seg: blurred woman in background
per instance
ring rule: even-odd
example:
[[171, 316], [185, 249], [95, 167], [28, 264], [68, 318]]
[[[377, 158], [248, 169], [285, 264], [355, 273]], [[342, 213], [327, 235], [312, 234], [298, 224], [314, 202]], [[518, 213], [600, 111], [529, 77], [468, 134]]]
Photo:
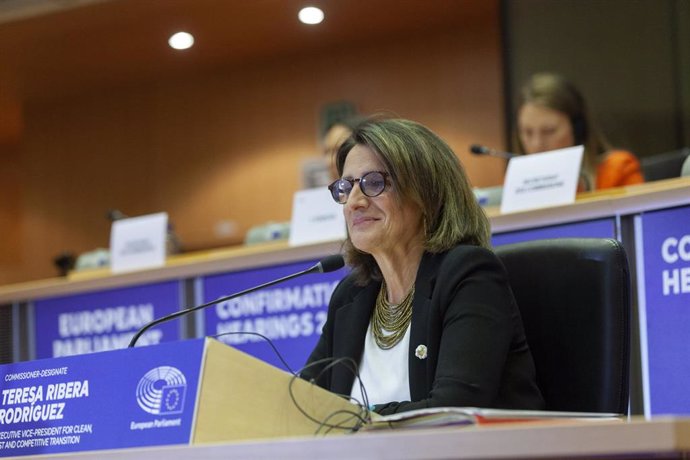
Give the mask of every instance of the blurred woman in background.
[[539, 73], [532, 76], [521, 90], [521, 100], [517, 114], [517, 126], [515, 142], [517, 153], [524, 154], [538, 153], [578, 145], [584, 145], [584, 152], [579, 191], [589, 191], [643, 183], [644, 179], [639, 161], [633, 153], [624, 150], [612, 149], [608, 143], [592, 122], [583, 96], [577, 88], [560, 75], [549, 73]]

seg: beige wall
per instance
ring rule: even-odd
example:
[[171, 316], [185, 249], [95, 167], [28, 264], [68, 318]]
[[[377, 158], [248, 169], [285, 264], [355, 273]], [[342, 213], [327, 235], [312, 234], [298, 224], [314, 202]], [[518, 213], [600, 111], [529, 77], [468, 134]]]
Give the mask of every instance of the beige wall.
[[[189, 249], [209, 248], [241, 242], [248, 227], [271, 220], [284, 221], [290, 218], [292, 195], [300, 187], [300, 165], [304, 159], [318, 154], [318, 113], [323, 104], [342, 99], [354, 102], [363, 113], [389, 111], [424, 123], [443, 136], [458, 153], [476, 186], [497, 185], [502, 179], [503, 165], [501, 160], [470, 158], [466, 147], [475, 141], [498, 147], [504, 145], [502, 78], [498, 6], [482, 19], [473, 18], [452, 28], [423, 36], [392, 37], [389, 41], [363, 44], [230, 67], [174, 79], [38, 103], [25, 108], [24, 137], [11, 149], [3, 149], [0, 192], [7, 199], [0, 208], [4, 235], [0, 247], [0, 284], [54, 276], [53, 257], [65, 249], [77, 253], [108, 245], [109, 223], [105, 216], [108, 209], [117, 208], [131, 216], [167, 210], [184, 245]], [[219, 238], [213, 228], [222, 221], [236, 222], [238, 234]]]

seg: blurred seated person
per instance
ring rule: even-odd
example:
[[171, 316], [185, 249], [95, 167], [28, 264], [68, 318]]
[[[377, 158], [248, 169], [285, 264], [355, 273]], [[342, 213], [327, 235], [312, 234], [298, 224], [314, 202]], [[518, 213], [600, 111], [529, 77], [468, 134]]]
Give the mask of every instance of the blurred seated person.
[[308, 160], [303, 164], [302, 177], [303, 188], [312, 188], [328, 186], [337, 176], [334, 160], [337, 150], [344, 140], [348, 138], [357, 124], [364, 120], [364, 117], [354, 116], [349, 116], [336, 119], [327, 126], [321, 138], [321, 149], [322, 155], [317, 158]]
[[517, 112], [516, 153], [529, 154], [564, 148], [577, 145], [584, 145], [584, 150], [581, 181], [578, 191], [589, 191], [643, 183], [644, 179], [639, 160], [631, 152], [611, 148], [603, 136], [593, 124], [588, 112], [584, 98], [578, 89], [560, 75], [548, 73], [540, 73], [532, 76], [521, 91], [521, 101]]
[[343, 248], [351, 273], [340, 282], [331, 297], [327, 319], [321, 336], [300, 376], [333, 392], [349, 396], [383, 414], [441, 406], [470, 406], [521, 409], [543, 409], [543, 400], [536, 383], [535, 368], [518, 309], [502, 264], [491, 250], [489, 221], [474, 196], [465, 171], [451, 148], [428, 128], [411, 121], [396, 119], [371, 119], [359, 125], [337, 151], [335, 164], [340, 177], [329, 186], [333, 199], [342, 205], [349, 234]]
[[337, 173], [335, 162], [335, 156], [340, 146], [352, 133], [357, 126], [365, 120], [365, 117], [354, 115], [343, 118], [332, 123], [326, 130], [322, 140], [322, 149], [325, 160], [329, 166], [331, 173], [331, 181], [339, 177]]

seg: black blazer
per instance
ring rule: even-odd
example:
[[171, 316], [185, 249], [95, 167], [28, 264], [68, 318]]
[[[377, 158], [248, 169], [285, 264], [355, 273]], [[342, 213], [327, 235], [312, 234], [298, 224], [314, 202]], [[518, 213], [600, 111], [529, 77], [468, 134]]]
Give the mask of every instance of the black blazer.
[[[460, 245], [447, 252], [439, 254], [424, 253], [416, 278], [408, 356], [411, 401], [389, 403], [376, 406], [375, 410], [383, 414], [428, 407], [461, 406], [525, 409], [542, 409], [544, 403], [536, 383], [534, 364], [526, 341], [520, 316], [503, 266], [491, 251], [476, 246]], [[331, 298], [328, 315], [322, 334], [307, 363], [312, 365], [302, 371], [301, 376], [335, 393], [349, 395], [354, 381], [354, 375], [350, 367], [341, 364], [328, 367], [328, 362], [315, 363], [325, 358], [350, 358], [359, 364], [363, 351], [366, 332], [381, 282], [371, 282], [363, 287], [356, 285], [351, 274], [339, 283]], [[426, 357], [416, 357], [415, 350], [421, 345], [427, 346]]]

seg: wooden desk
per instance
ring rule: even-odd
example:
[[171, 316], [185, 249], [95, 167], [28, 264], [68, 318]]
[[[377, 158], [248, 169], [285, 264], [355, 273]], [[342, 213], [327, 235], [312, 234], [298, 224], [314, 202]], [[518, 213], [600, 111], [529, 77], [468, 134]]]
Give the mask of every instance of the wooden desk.
[[303, 260], [316, 259], [331, 254], [339, 252], [342, 242], [338, 241], [297, 247], [291, 247], [284, 241], [178, 255], [168, 258], [164, 267], [114, 275], [107, 268], [74, 272], [66, 278], [55, 278], [3, 286], [0, 286], [0, 304], [31, 300], [47, 297], [101, 290], [130, 285], [156, 282], [165, 280], [190, 278], [207, 274], [227, 272], [280, 264]]
[[[161, 268], [111, 276], [108, 269], [90, 270], [72, 273], [68, 278], [58, 278], [0, 286], [0, 304], [27, 301], [39, 298], [99, 290], [164, 280], [189, 278], [214, 273], [219, 273], [322, 257], [340, 251], [341, 241], [298, 247], [289, 247], [285, 241], [179, 255], [169, 258], [165, 266]], [[573, 205], [501, 215], [497, 207], [487, 209], [493, 233], [498, 233], [612, 216], [627, 215], [653, 210], [690, 204], [690, 177], [686, 177], [580, 195]]]
[[616, 422], [574, 422], [514, 424], [458, 428], [447, 428], [367, 433], [319, 438], [292, 438], [269, 441], [190, 446], [179, 446], [87, 452], [77, 454], [25, 457], [19, 458], [53, 458], [146, 460], [153, 459], [173, 460], [194, 459], [306, 459], [478, 459], [595, 458], [635, 459], [646, 458], [688, 458], [690, 451], [690, 419], [677, 419], [669, 418], [650, 421]]
[[492, 233], [497, 233], [593, 219], [604, 217], [630, 215], [655, 210], [690, 204], [690, 177], [678, 178], [578, 195], [577, 201], [571, 205], [506, 214], [501, 214], [498, 208], [487, 209], [487, 213], [491, 221]]
[[[20, 326], [16, 333], [19, 337], [12, 346], [17, 360], [32, 359], [33, 336], [27, 325], [33, 324], [29, 313], [33, 303], [46, 298], [72, 295], [169, 280], [179, 280], [189, 286], [202, 277], [315, 259], [340, 251], [341, 241], [290, 248], [285, 241], [180, 255], [170, 258], [164, 267], [113, 276], [105, 269], [74, 273], [68, 278], [45, 280], [0, 287], [0, 304], [13, 304], [13, 321]], [[646, 287], [643, 275], [646, 261], [638, 256], [642, 253], [634, 240], [639, 236], [633, 226], [633, 220], [642, 214], [682, 206], [690, 206], [690, 177], [686, 177], [580, 195], [575, 203], [571, 205], [502, 215], [496, 208], [487, 210], [494, 234], [502, 234], [542, 228], [553, 228], [562, 224], [577, 223], [603, 218], [616, 222], [617, 233], [628, 250], [633, 282], [633, 296]], [[634, 414], [643, 413], [643, 400], [652, 393], [642, 386], [650, 373], [644, 368], [647, 350], [637, 342], [637, 325], [645, 327], [643, 320], [638, 323], [635, 315], [633, 326], [633, 346], [631, 386], [631, 407]], [[679, 224], [679, 228], [673, 228], [678, 237], [690, 233], [690, 221]], [[673, 366], [687, 367], [689, 361], [685, 357], [674, 360]], [[191, 294], [183, 304], [188, 305], [201, 302], [189, 300], [197, 298]], [[28, 331], [26, 340], [21, 338], [22, 331]]]

